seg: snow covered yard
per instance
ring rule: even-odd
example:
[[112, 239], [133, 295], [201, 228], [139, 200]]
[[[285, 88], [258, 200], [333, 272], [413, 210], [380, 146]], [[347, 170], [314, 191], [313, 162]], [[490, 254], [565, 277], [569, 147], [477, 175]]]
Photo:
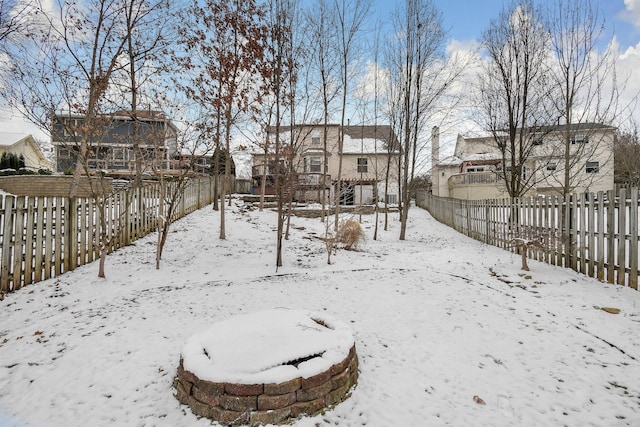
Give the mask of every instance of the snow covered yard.
[[[206, 207], [173, 224], [160, 270], [154, 270], [154, 234], [107, 257], [107, 280], [98, 279], [95, 263], [54, 279], [26, 287], [0, 303], [0, 426], [208, 426], [212, 422], [198, 418], [175, 399], [172, 385], [183, 344], [190, 336], [230, 316], [281, 307], [323, 312], [348, 324], [354, 333], [360, 364], [359, 382], [350, 398], [325, 414], [296, 421], [294, 426], [538, 426], [542, 425], [597, 426], [640, 425], [640, 320], [640, 292], [598, 282], [574, 272], [531, 261], [529, 276], [521, 274], [519, 256], [473, 241], [440, 224], [419, 208], [411, 208], [407, 240], [400, 243], [395, 215], [389, 231], [380, 230], [377, 242], [372, 240], [374, 216], [362, 217], [368, 239], [361, 251], [339, 251], [327, 266], [324, 244], [313, 236], [322, 236], [323, 224], [317, 219], [292, 218], [291, 240], [285, 241], [284, 266], [275, 273], [275, 214], [234, 206], [227, 213], [227, 241], [218, 240], [218, 213]], [[601, 307], [619, 308], [620, 314], [606, 313]]]

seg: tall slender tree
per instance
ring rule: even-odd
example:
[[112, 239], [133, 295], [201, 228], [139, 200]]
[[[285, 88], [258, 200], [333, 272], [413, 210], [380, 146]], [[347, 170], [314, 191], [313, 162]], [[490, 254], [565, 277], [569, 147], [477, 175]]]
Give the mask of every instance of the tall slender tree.
[[537, 175], [528, 160], [532, 157], [544, 125], [549, 124], [549, 110], [547, 104], [549, 96], [548, 68], [545, 61], [549, 52], [548, 47], [549, 36], [542, 22], [542, 11], [530, 0], [524, 0], [520, 2], [512, 2], [510, 6], [503, 8], [498, 17], [491, 21], [489, 28], [483, 33], [482, 44], [488, 55], [480, 81], [480, 94], [483, 111], [483, 125], [490, 133], [496, 146], [501, 154], [501, 168], [503, 181], [509, 196], [513, 198], [522, 196], [531, 188]]
[[371, 8], [371, 0], [334, 0], [334, 22], [337, 26], [337, 40], [336, 52], [339, 56], [340, 92], [341, 97], [340, 118], [340, 127], [338, 135], [338, 169], [336, 179], [334, 225], [335, 231], [338, 231], [339, 223], [340, 203], [342, 196], [342, 175], [344, 132], [347, 110], [347, 103], [350, 87], [348, 83], [354, 72], [353, 66], [358, 62], [364, 26]]
[[[181, 58], [182, 67], [188, 71], [191, 77], [190, 81], [182, 86], [188, 97], [210, 111], [210, 118], [202, 123], [202, 128], [210, 134], [218, 146], [225, 146], [226, 152], [231, 153], [231, 138], [233, 127], [241, 116], [259, 108], [262, 99], [255, 91], [266, 69], [264, 61], [268, 28], [265, 22], [265, 11], [263, 6], [255, 0], [208, 0], [204, 2], [197, 2], [192, 5], [190, 19], [185, 19], [184, 25], [180, 31], [181, 43], [185, 53]], [[230, 165], [226, 165], [225, 178], [222, 183], [222, 200], [220, 212], [220, 239], [226, 239], [224, 199], [230, 191]]]
[[320, 121], [323, 125], [322, 136], [323, 155], [321, 162], [321, 221], [325, 221], [327, 196], [328, 144], [328, 126], [332, 110], [332, 105], [338, 95], [339, 66], [338, 57], [336, 53], [337, 37], [335, 17], [331, 12], [331, 5], [330, 0], [318, 0], [308, 11], [306, 17], [309, 39], [309, 44], [315, 54], [310, 55], [313, 73], [317, 78], [316, 88], [320, 95], [322, 108]]
[[410, 204], [410, 184], [413, 180], [419, 159], [419, 153], [426, 142], [424, 135], [426, 123], [439, 108], [439, 104], [448, 93], [452, 84], [462, 73], [463, 63], [459, 57], [447, 57], [444, 50], [446, 39], [446, 33], [443, 27], [442, 16], [430, 0], [408, 0], [396, 11], [394, 23], [394, 33], [400, 35], [387, 46], [386, 60], [389, 71], [388, 107], [390, 122], [399, 138], [400, 162], [400, 240], [404, 240]]
[[[592, 157], [601, 157], [596, 154], [603, 150], [610, 151], [612, 141], [597, 136], [598, 127], [593, 127], [589, 130], [580, 125], [585, 123], [605, 125], [611, 125], [619, 112], [619, 93], [624, 84], [616, 75], [616, 60], [615, 51], [610, 49], [601, 50], [597, 47], [603, 35], [605, 21], [595, 2], [591, 0], [557, 0], [550, 5], [546, 12], [546, 25], [549, 32], [552, 63], [548, 70], [550, 77], [548, 84], [552, 87], [551, 97], [552, 113], [563, 126], [560, 147], [559, 178], [556, 183], [562, 195], [571, 194], [577, 185], [589, 186], [588, 180], [597, 178], [597, 174], [584, 174], [582, 165]], [[583, 143], [575, 143], [576, 133], [580, 133]], [[613, 162], [613, 155], [608, 161]]]
[[295, 9], [296, 5], [293, 0], [270, 0], [267, 16], [268, 20], [268, 33], [269, 47], [266, 52], [266, 57], [270, 67], [263, 73], [266, 83], [266, 92], [273, 96], [273, 125], [275, 165], [275, 187], [278, 218], [276, 236], [276, 268], [281, 267], [283, 263], [282, 259], [284, 228], [286, 214], [285, 207], [287, 200], [292, 197], [293, 185], [290, 172], [292, 171], [291, 165], [292, 155], [292, 139], [284, 142], [281, 137], [281, 130], [286, 109], [291, 107], [292, 88], [295, 84], [296, 76], [295, 70], [296, 66], [295, 60], [292, 55], [293, 49], [292, 41], [293, 37], [293, 21], [296, 15]]

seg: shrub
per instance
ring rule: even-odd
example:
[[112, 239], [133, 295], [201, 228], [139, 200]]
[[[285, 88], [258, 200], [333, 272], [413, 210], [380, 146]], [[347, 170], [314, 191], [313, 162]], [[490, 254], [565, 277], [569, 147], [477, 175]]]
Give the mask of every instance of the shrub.
[[350, 250], [357, 249], [359, 245], [365, 241], [366, 237], [359, 222], [351, 219], [343, 220], [339, 223], [338, 231], [336, 237], [336, 241], [343, 244], [345, 249]]

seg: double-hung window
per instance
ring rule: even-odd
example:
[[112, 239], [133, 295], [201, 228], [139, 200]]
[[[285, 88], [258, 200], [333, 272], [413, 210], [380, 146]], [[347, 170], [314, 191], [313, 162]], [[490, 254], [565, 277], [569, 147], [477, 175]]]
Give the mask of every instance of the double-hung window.
[[585, 167], [585, 172], [588, 173], [598, 173], [599, 171], [599, 162], [595, 161], [587, 161]]
[[357, 172], [360, 173], [367, 173], [368, 171], [368, 159], [366, 158], [358, 158], [357, 161]]

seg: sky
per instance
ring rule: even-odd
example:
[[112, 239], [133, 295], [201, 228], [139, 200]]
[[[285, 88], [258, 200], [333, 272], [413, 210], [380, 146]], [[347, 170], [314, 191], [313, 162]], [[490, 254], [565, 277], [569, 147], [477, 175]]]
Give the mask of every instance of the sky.
[[[372, 239], [375, 215], [362, 215], [361, 222], [366, 238], [356, 251], [338, 250], [327, 265], [324, 225], [318, 218], [292, 217], [289, 239], [283, 242], [283, 266], [275, 271], [275, 232], [278, 216], [270, 209], [259, 210], [235, 200], [226, 210], [226, 240], [217, 237], [220, 214], [207, 206], [172, 224], [159, 270], [155, 270], [155, 233], [107, 256], [105, 280], [98, 278], [96, 262], [49, 280], [27, 286], [0, 301], [0, 426], [5, 427], [129, 426], [152, 427], [212, 427], [175, 399], [172, 385], [181, 356], [191, 354], [190, 342], [208, 342], [208, 338], [230, 339], [228, 356], [251, 343], [233, 339], [239, 323], [249, 335], [265, 330], [258, 325], [251, 329], [246, 317], [272, 310], [303, 310], [347, 325], [359, 359], [359, 382], [347, 400], [322, 414], [294, 421], [294, 427], [543, 426], [640, 426], [640, 331], [640, 292], [623, 286], [605, 284], [574, 271], [530, 260], [528, 273], [520, 270], [520, 255], [467, 238], [433, 219], [425, 210], [411, 206], [405, 240], [400, 242], [397, 213], [391, 213], [387, 231], [381, 213], [377, 240]], [[292, 335], [271, 330], [270, 340], [259, 340], [265, 351], [254, 350], [227, 363], [225, 373], [239, 372], [236, 382], [245, 379], [245, 361], [252, 359], [251, 367], [266, 372], [263, 358], [284, 347]], [[276, 317], [259, 315], [259, 325], [286, 330]], [[317, 354], [307, 340], [294, 349]], [[618, 308], [618, 315], [601, 308]], [[233, 322], [234, 333], [224, 325]]]
[[[605, 19], [605, 34], [601, 42], [604, 49], [613, 39], [620, 56], [617, 69], [621, 75], [630, 77], [626, 94], [640, 93], [640, 78], [631, 74], [640, 67], [640, 0], [595, 0]], [[442, 13], [445, 27], [448, 31], [448, 46], [450, 51], [462, 51], [475, 49], [480, 38], [492, 19], [496, 18], [503, 6], [510, 3], [504, 0], [433, 0], [435, 5]], [[36, 128], [5, 108], [0, 108], [0, 130], [7, 132], [32, 133], [40, 140], [48, 140], [47, 136], [43, 134]], [[453, 124], [441, 130], [441, 143], [444, 153], [452, 151], [457, 134], [468, 132], [471, 126], [454, 120]], [[373, 12], [372, 19], [390, 23], [396, 2], [388, 0], [373, 0]], [[636, 115], [640, 122], [640, 112]]]
[[[626, 90], [621, 97], [620, 105], [629, 105], [633, 96], [640, 93], [640, 77], [636, 70], [640, 69], [640, 0], [594, 0], [604, 20], [604, 29], [600, 41], [599, 49], [604, 50], [611, 45], [619, 54], [617, 69], [619, 80], [628, 79]], [[464, 54], [477, 51], [479, 41], [493, 19], [498, 17], [502, 8], [510, 5], [510, 0], [433, 0], [434, 5], [442, 14], [444, 26], [448, 33], [447, 49], [449, 53], [455, 52]], [[440, 126], [441, 153], [446, 156], [452, 154], [458, 134], [483, 132], [476, 123], [469, 120], [467, 115], [454, 112], [446, 124]], [[374, 16], [383, 22], [390, 22], [396, 2], [387, 0], [374, 0]], [[473, 84], [476, 78], [472, 75], [465, 78], [463, 85]], [[552, 4], [552, 0], [539, 0], [538, 3], [544, 6]], [[640, 124], [640, 111], [636, 110], [634, 118]], [[441, 123], [429, 123], [428, 129], [432, 126]]]
[[[491, 21], [497, 17], [503, 7], [510, 5], [510, 0], [432, 0], [435, 7], [442, 12], [444, 23], [451, 39], [460, 42], [466, 42], [478, 40]], [[615, 34], [624, 51], [629, 47], [636, 47], [640, 42], [640, 0], [594, 0], [604, 16], [608, 39]], [[375, 14], [379, 15], [383, 21], [391, 15], [395, 2], [387, 0], [374, 0], [374, 8]], [[551, 4], [550, 0], [544, 1], [540, 4]]]

